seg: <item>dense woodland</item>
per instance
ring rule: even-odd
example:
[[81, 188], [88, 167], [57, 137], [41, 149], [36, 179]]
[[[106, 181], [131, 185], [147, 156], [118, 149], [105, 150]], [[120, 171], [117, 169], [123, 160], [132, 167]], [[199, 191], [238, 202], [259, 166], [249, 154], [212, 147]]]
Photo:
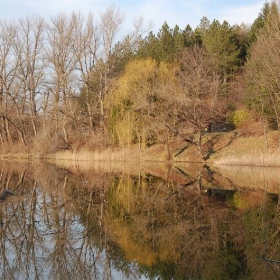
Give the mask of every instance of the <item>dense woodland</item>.
[[0, 21], [0, 142], [3, 149], [19, 147], [26, 150], [52, 152], [62, 149], [76, 150], [83, 147], [90, 149], [112, 146], [124, 146], [136, 144], [141, 148], [158, 143], [168, 144], [174, 138], [196, 144], [199, 150], [203, 132], [235, 128], [246, 122], [258, 120], [271, 129], [280, 130], [280, 58], [279, 54], [280, 38], [280, 15], [279, 4], [273, 1], [264, 5], [258, 16], [251, 26], [239, 25], [231, 26], [228, 22], [210, 21], [205, 16], [194, 30], [188, 25], [182, 29], [178, 26], [172, 28], [165, 22], [157, 34], [150, 32], [151, 28], [140, 18], [136, 19], [131, 33], [121, 37], [124, 16], [120, 10], [113, 6], [98, 15], [74, 13], [70, 15], [60, 14], [47, 20], [35, 16], [14, 21]]

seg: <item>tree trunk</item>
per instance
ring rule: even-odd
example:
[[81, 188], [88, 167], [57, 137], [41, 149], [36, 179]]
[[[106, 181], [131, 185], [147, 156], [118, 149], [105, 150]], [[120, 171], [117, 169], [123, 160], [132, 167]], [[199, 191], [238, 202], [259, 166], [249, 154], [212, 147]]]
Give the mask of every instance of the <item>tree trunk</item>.
[[199, 154], [202, 155], [201, 140], [202, 140], [201, 129], [199, 129], [198, 133], [197, 146]]
[[169, 141], [168, 141], [164, 144], [165, 150], [166, 161], [171, 161], [172, 159], [172, 157], [170, 149]]

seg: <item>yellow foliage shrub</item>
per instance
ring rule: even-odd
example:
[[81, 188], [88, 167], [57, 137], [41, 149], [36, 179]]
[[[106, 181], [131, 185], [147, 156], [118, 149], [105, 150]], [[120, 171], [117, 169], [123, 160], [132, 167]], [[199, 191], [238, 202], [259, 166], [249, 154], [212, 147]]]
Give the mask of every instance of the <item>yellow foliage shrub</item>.
[[157, 64], [157, 62], [151, 59], [146, 59], [144, 60], [134, 60], [127, 64], [123, 75], [118, 80], [106, 100], [106, 104], [109, 112], [109, 118], [108, 123], [111, 134], [117, 143], [122, 146], [137, 142], [145, 143], [147, 139], [147, 131], [148, 121], [146, 117], [148, 113], [148, 109], [153, 98], [156, 100], [159, 86], [175, 82], [176, 78], [176, 67], [165, 63]]
[[251, 121], [252, 117], [250, 113], [245, 109], [239, 109], [234, 112], [232, 116], [232, 122], [236, 128], [243, 124], [247, 122]]

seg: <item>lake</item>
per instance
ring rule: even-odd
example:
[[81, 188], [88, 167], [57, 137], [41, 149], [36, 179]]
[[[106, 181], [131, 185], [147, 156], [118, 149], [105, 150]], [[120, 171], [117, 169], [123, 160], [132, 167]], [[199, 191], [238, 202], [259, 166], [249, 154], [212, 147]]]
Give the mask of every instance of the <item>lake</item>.
[[25, 162], [0, 161], [0, 191], [11, 190], [15, 195], [0, 196], [0, 279], [160, 279], [280, 279], [280, 210], [279, 206], [280, 176], [280, 168], [209, 166], [181, 163], [170, 166], [160, 163], [151, 163], [141, 166], [131, 163], [110, 164], [94, 163], [95, 164], [62, 162], [57, 165], [41, 162]]

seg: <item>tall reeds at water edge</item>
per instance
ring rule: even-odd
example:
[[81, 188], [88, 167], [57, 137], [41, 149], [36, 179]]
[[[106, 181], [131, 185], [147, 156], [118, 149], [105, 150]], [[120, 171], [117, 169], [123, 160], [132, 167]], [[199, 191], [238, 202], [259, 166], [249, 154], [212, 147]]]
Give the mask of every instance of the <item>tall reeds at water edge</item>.
[[[204, 157], [198, 153], [196, 146], [182, 141], [169, 142], [170, 152], [172, 156], [171, 161], [177, 164], [180, 162], [191, 163], [227, 165], [260, 166], [276, 166], [280, 167], [280, 151], [279, 132], [271, 131], [265, 136], [259, 134], [250, 136], [235, 132], [231, 133], [221, 133], [217, 134], [211, 133], [203, 136], [203, 147], [202, 152]], [[164, 144], [158, 144], [148, 147], [141, 147], [137, 144], [124, 147], [112, 147], [101, 149], [84, 149], [69, 151], [71, 150], [63, 150], [52, 153], [43, 153], [29, 151], [13, 152], [9, 149], [8, 153], [5, 151], [1, 151], [0, 158], [13, 159], [33, 160], [40, 159], [88, 162], [92, 164], [94, 162], [102, 162], [108, 164], [112, 162], [132, 162], [130, 163], [164, 162], [168, 164], [172, 163], [166, 160], [166, 153]]]
[[65, 151], [57, 152], [48, 156], [51, 158], [59, 160], [84, 161], [101, 161], [105, 162], [116, 161], [139, 161], [141, 158], [141, 151], [136, 149], [137, 148], [130, 148], [114, 149], [110, 148], [112, 149], [97, 150], [89, 151], [90, 150], [70, 151]]

